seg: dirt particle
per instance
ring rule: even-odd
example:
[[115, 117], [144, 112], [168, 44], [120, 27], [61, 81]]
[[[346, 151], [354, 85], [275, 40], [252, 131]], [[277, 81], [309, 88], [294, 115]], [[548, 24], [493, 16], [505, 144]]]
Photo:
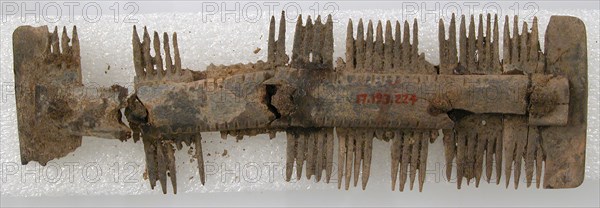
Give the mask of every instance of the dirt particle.
[[228, 152], [225, 148], [222, 154], [223, 157], [227, 156]]
[[258, 47], [252, 52], [255, 54], [259, 53], [261, 50], [262, 49]]

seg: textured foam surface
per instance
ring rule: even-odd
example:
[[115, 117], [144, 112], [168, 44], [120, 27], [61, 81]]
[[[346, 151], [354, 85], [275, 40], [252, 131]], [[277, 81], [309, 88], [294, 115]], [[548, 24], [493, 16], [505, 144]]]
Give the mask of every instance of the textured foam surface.
[[[159, 188], [151, 191], [148, 181], [144, 179], [144, 154], [141, 142], [135, 143], [131, 140], [126, 142], [88, 137], [84, 137], [82, 146], [66, 157], [52, 161], [45, 168], [34, 162], [24, 166], [20, 165], [19, 147], [15, 101], [12, 53], [12, 32], [17, 26], [29, 24], [38, 26], [43, 23], [22, 22], [17, 18], [8, 17], [1, 27], [1, 78], [2, 84], [0, 157], [2, 182], [0, 191], [4, 196], [148, 194], [160, 194]], [[336, 189], [337, 183], [335, 174], [330, 184], [304, 179], [285, 183], [284, 177], [285, 155], [285, 133], [278, 133], [277, 138], [270, 140], [264, 134], [237, 142], [231, 137], [223, 141], [218, 133], [203, 133], [203, 146], [207, 177], [205, 186], [200, 185], [196, 163], [188, 152], [189, 146], [176, 153], [177, 163], [178, 192], [272, 191], [310, 189]], [[139, 26], [147, 25], [150, 31], [167, 32], [178, 32], [183, 67], [202, 71], [210, 63], [221, 64], [246, 63], [266, 59], [268, 20], [266, 13], [257, 23], [247, 22], [222, 21], [202, 22], [200, 13], [157, 13], [137, 15]], [[110, 17], [96, 23], [89, 23], [77, 16], [73, 24], [65, 21], [49, 25], [68, 26], [77, 25], [81, 44], [81, 60], [85, 86], [109, 86], [115, 83], [126, 86], [131, 90], [134, 74], [131, 50], [131, 38], [132, 24], [114, 23]], [[599, 174], [599, 93], [600, 63], [598, 10], [538, 11], [540, 38], [543, 47], [543, 37], [550, 15], [571, 15], [581, 18], [587, 27], [589, 88], [588, 127], [585, 180], [599, 180]], [[341, 11], [333, 17], [338, 22], [334, 24], [335, 57], [344, 57], [347, 18], [353, 18], [356, 25], [358, 18], [377, 20], [396, 20], [403, 15], [397, 10], [364, 10], [360, 11]], [[375, 140], [373, 161], [368, 189], [389, 189], [390, 149], [386, 142]], [[438, 23], [431, 19], [426, 21], [419, 21], [419, 51], [426, 53], [426, 60], [438, 65]], [[434, 188], [437, 183], [447, 183], [444, 177], [444, 161], [442, 141], [438, 139], [429, 149], [428, 174], [424, 190]], [[287, 29], [286, 49], [290, 55], [295, 22], [288, 22]], [[257, 48], [261, 48], [260, 53], [252, 53]], [[496, 186], [484, 182], [481, 186]]]

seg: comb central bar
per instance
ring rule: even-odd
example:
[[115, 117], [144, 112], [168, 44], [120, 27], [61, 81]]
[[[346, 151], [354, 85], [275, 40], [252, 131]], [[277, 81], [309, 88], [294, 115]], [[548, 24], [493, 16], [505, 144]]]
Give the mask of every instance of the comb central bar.
[[[137, 96], [148, 110], [148, 118], [156, 127], [169, 133], [234, 130], [241, 129], [301, 127], [355, 127], [437, 129], [451, 129], [454, 123], [447, 113], [453, 110], [461, 110], [476, 113], [491, 113], [523, 115], [527, 114], [531, 86], [535, 86], [527, 75], [469, 75], [459, 76], [449, 75], [338, 73], [280, 67], [276, 70], [248, 73], [220, 79], [201, 80], [187, 83], [173, 83], [166, 85], [140, 86]], [[568, 90], [568, 80], [559, 77], [543, 76], [547, 87], [542, 89], [539, 94], [558, 95]], [[568, 105], [568, 97], [557, 100], [556, 105]], [[298, 107], [291, 109], [285, 107], [290, 105]], [[312, 102], [320, 105], [304, 105]], [[546, 125], [558, 124], [547, 122]], [[219, 114], [213, 114], [218, 109]]]

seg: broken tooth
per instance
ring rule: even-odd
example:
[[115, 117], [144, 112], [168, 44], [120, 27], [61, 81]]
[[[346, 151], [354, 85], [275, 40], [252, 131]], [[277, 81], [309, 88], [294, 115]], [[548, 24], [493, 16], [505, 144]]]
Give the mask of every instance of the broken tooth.
[[173, 69], [173, 65], [171, 56], [170, 51], [170, 47], [169, 42], [168, 35], [165, 31], [163, 34], [163, 45], [165, 56], [165, 65], [166, 75], [170, 75], [174, 74]]
[[195, 146], [195, 155], [197, 160], [197, 164], [199, 172], [200, 180], [201, 184], [204, 185], [205, 183], [205, 177], [204, 162], [203, 158], [202, 143], [201, 145], [202, 138], [200, 134], [196, 134], [194, 142]]
[[296, 153], [295, 151], [296, 149], [296, 141], [293, 136], [290, 132], [286, 132], [287, 139], [286, 154], [286, 176], [285, 180], [289, 182], [290, 181], [293, 170], [293, 166]]
[[305, 158], [306, 150], [306, 137], [300, 132], [295, 132], [294, 135], [297, 141], [296, 158], [296, 162], [297, 180], [300, 180], [302, 175], [303, 166]]
[[158, 178], [164, 195], [167, 193], [167, 188], [166, 184], [167, 178], [167, 160], [165, 154], [165, 150], [163, 150], [164, 147], [162, 141], [158, 141], [156, 145], [156, 150], [157, 154], [156, 154], [158, 166], [157, 164], [158, 176]]

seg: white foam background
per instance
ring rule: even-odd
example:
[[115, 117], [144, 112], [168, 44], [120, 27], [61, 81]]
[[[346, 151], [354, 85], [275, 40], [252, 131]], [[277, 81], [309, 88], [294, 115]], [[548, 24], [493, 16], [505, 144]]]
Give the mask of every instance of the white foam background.
[[[82, 146], [68, 156], [51, 161], [50, 166], [42, 167], [34, 162], [24, 166], [20, 165], [15, 98], [6, 88], [13, 88], [12, 31], [20, 25], [43, 25], [48, 23], [22, 22], [19, 18], [9, 18], [1, 26], [1, 57], [0, 62], [2, 87], [0, 156], [2, 181], [0, 190], [3, 196], [59, 196], [82, 195], [131, 195], [162, 194], [159, 188], [151, 190], [148, 181], [143, 179], [144, 165], [144, 154], [141, 142], [135, 143], [131, 140], [125, 142], [89, 137], [84, 137]], [[332, 190], [337, 188], [335, 174], [330, 184], [303, 179], [299, 181], [285, 182], [283, 175], [285, 160], [285, 135], [279, 132], [276, 139], [269, 140], [265, 134], [237, 142], [232, 137], [221, 141], [219, 133], [203, 133], [204, 160], [209, 168], [205, 186], [200, 185], [196, 163], [187, 152], [189, 146], [176, 153], [178, 188], [179, 193], [284, 191], [313, 189]], [[202, 22], [200, 13], [153, 13], [137, 14], [138, 26], [146, 25], [151, 31], [166, 32], [178, 32], [179, 43], [184, 67], [196, 70], [204, 70], [209, 63], [221, 64], [246, 63], [266, 59], [268, 26], [266, 13], [259, 22]], [[112, 22], [112, 18], [104, 18], [98, 23], [89, 23], [77, 16], [74, 22], [63, 21], [49, 25], [68, 26], [77, 25], [81, 46], [81, 59], [84, 83], [89, 86], [109, 86], [115, 83], [127, 86], [131, 89], [134, 74], [131, 50], [131, 33], [133, 24]], [[536, 15], [539, 19], [540, 40], [543, 48], [543, 37], [550, 15], [560, 14], [576, 16], [583, 20], [587, 28], [589, 89], [588, 124], [585, 183], [599, 181], [600, 132], [598, 127], [600, 59], [599, 54], [599, 10], [555, 10], [540, 10]], [[358, 18], [378, 20], [398, 20], [402, 15], [400, 10], [384, 9], [380, 10], [371, 9], [367, 10], [342, 10], [333, 17], [340, 22], [334, 24], [335, 57], [343, 57], [347, 18], [354, 18], [356, 25]], [[375, 140], [374, 153], [368, 189], [390, 190], [389, 169], [389, 148], [386, 142]], [[442, 140], [437, 140], [429, 149], [428, 171], [433, 173], [427, 176], [424, 192], [456, 186], [454, 181], [445, 182], [443, 170], [444, 163]], [[426, 54], [426, 60], [438, 65], [438, 24], [433, 20], [419, 21], [419, 49]], [[286, 50], [291, 54], [294, 22], [287, 22]], [[503, 185], [482, 183], [480, 188], [505, 190]], [[526, 189], [523, 181], [518, 192], [529, 192], [535, 188]], [[274, 177], [269, 167], [271, 162], [276, 167]], [[97, 166], [102, 172], [99, 178], [95, 176]], [[262, 49], [258, 54], [252, 53], [257, 47]], [[235, 174], [227, 174], [227, 170], [234, 170]], [[229, 153], [225, 156], [221, 155], [225, 149]], [[85, 177], [86, 171], [93, 176]], [[473, 185], [462, 189], [473, 189]], [[71, 171], [69, 165], [75, 165]], [[258, 175], [259, 181], [253, 181]]]

